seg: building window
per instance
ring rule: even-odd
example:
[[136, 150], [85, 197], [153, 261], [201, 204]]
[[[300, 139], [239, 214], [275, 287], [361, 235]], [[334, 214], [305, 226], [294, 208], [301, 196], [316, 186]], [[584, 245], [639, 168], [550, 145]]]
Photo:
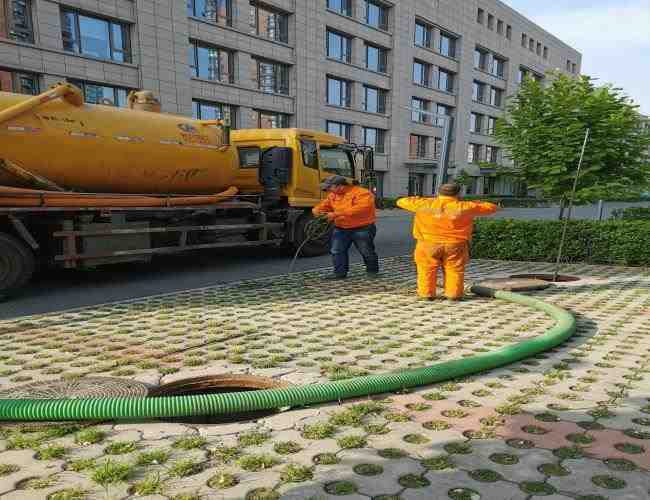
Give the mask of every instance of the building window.
[[423, 99], [413, 97], [411, 103], [412, 117], [412, 121], [419, 123], [427, 124], [431, 121], [429, 117], [430, 102]]
[[576, 63], [572, 63], [572, 66], [571, 71], [573, 74], [577, 74], [577, 67]]
[[352, 46], [352, 41], [351, 37], [329, 30], [327, 32], [327, 54], [329, 58], [335, 59], [344, 62], [349, 63], [351, 62]]
[[4, 92], [10, 92], [22, 94], [33, 95], [39, 94], [39, 78], [36, 74], [0, 69], [0, 90]]
[[498, 159], [498, 156], [499, 148], [498, 148], [494, 146], [486, 146], [485, 149], [485, 161], [489, 163], [497, 163]]
[[365, 111], [383, 114], [386, 112], [386, 91], [384, 90], [369, 86], [364, 86], [364, 98], [363, 107]]
[[326, 121], [326, 131], [330, 134], [338, 136], [345, 138], [349, 142], [351, 142], [352, 130], [352, 125], [346, 123], [331, 121]]
[[480, 160], [481, 146], [480, 144], [476, 144], [470, 143], [468, 146], [468, 150], [467, 159], [468, 163], [478, 163]]
[[500, 78], [503, 78], [505, 74], [505, 70], [506, 60], [496, 56], [495, 55], [492, 59], [491, 71], [489, 72], [493, 75]]
[[520, 67], [518, 72], [518, 76], [517, 80], [519, 84], [523, 83], [526, 78], [531, 78], [538, 82], [542, 82], [544, 78], [542, 75], [536, 73], [529, 69], [524, 67]]
[[506, 30], [506, 38], [509, 40], [513, 39], [512, 38], [512, 29], [511, 25], [507, 25]]
[[480, 114], [476, 113], [470, 113], [470, 132], [479, 134], [482, 133], [483, 127], [483, 122], [484, 116]]
[[236, 128], [235, 109], [234, 107], [224, 104], [197, 100], [192, 100], [192, 110], [193, 118], [199, 120], [223, 120], [232, 128]]
[[381, 154], [385, 153], [385, 131], [381, 129], [365, 127], [363, 127], [363, 143], [364, 145], [372, 147], [376, 153], [380, 153]]
[[327, 77], [327, 103], [331, 105], [347, 108], [351, 106], [351, 82], [344, 80], [331, 77]]
[[385, 6], [371, 0], [364, 0], [365, 6], [365, 20], [367, 24], [376, 28], [386, 31], [388, 30], [388, 8]]
[[[440, 127], [445, 127], [445, 121], [448, 120], [452, 115], [452, 107], [440, 104], [437, 104], [436, 109], [436, 125]], [[449, 118], [445, 119], [445, 116]]]
[[196, 42], [191, 42], [188, 56], [190, 64], [190, 72], [193, 77], [209, 80], [230, 83], [234, 82], [233, 59], [233, 54], [229, 51], [208, 46], [200, 45]]
[[482, 24], [484, 23], [485, 14], [483, 9], [479, 8], [478, 7], [477, 16], [477, 23]]
[[256, 80], [258, 85], [258, 89], [266, 93], [289, 94], [289, 66], [284, 64], [265, 60], [256, 60], [255, 70], [256, 72]]
[[0, 1], [0, 37], [27, 43], [34, 43], [34, 34], [31, 10], [31, 0], [7, 0], [5, 1]]
[[504, 32], [504, 23], [502, 20], [498, 20], [497, 23], [497, 33], [499, 34], [503, 34]]
[[129, 30], [126, 24], [88, 16], [69, 10], [62, 10], [62, 33], [64, 50], [102, 59], [124, 62], [131, 62], [130, 49]]
[[431, 81], [431, 65], [426, 63], [415, 60], [413, 67], [413, 79], [414, 83], [427, 87], [430, 87]]
[[482, 71], [487, 71], [488, 67], [489, 59], [489, 52], [477, 47], [474, 52], [474, 65], [475, 69], [478, 69]]
[[419, 21], [416, 21], [415, 30], [415, 45], [422, 47], [431, 48], [432, 42], [432, 34], [433, 30], [432, 27]]
[[426, 175], [418, 173], [413, 172], [409, 172], [408, 183], [408, 196], [424, 196], [424, 187]]
[[443, 70], [439, 68], [438, 77], [438, 89], [444, 91], [452, 93], [454, 92], [454, 74], [448, 71]]
[[472, 90], [473, 90], [472, 97], [473, 101], [483, 103], [485, 99], [485, 92], [486, 86], [483, 82], [475, 81], [474, 80]]
[[232, 0], [187, 0], [188, 14], [191, 17], [196, 17], [205, 19], [218, 24], [230, 26], [232, 23]]
[[529, 50], [532, 52], [534, 52], [535, 48], [535, 40], [531, 38], [529, 40]]
[[259, 36], [283, 43], [288, 43], [288, 14], [276, 11], [259, 5], [252, 2], [250, 4], [250, 33]]
[[456, 49], [457, 39], [451, 35], [447, 33], [441, 31], [440, 36], [440, 43], [439, 50], [442, 55], [452, 58], [456, 58]]
[[549, 51], [547, 46], [544, 46], [543, 51], [543, 57], [544, 59], [548, 59]]
[[386, 73], [387, 67], [388, 52], [386, 49], [378, 47], [368, 44], [366, 44], [366, 68], [374, 71], [382, 73]]
[[343, 15], [348, 16], [352, 16], [352, 0], [327, 0], [327, 5], [328, 9], [335, 11]]
[[527, 35], [524, 33], [522, 33], [521, 40], [521, 46], [525, 48], [527, 47], [528, 39]]
[[125, 108], [128, 104], [127, 99], [129, 89], [125, 88], [74, 80], [69, 80], [70, 83], [80, 88], [83, 92], [85, 103], [112, 106]]
[[502, 106], [503, 96], [503, 90], [495, 87], [491, 87], [490, 90], [490, 99], [489, 104], [496, 107], [500, 107]]
[[539, 42], [537, 42], [536, 47], [536, 53], [539, 57], [540, 56], [542, 55], [542, 44]]
[[409, 144], [409, 157], [412, 159], [423, 159], [427, 158], [428, 148], [428, 137], [426, 136], [411, 134]]
[[495, 19], [493, 15], [492, 14], [488, 14], [488, 19], [487, 26], [489, 30], [494, 30], [494, 23]]
[[488, 117], [487, 127], [486, 131], [487, 135], [494, 135], [496, 127], [497, 119], [497, 118], [492, 117]]
[[266, 129], [289, 128], [290, 124], [290, 115], [271, 111], [255, 110], [256, 116], [257, 127], [261, 129]]

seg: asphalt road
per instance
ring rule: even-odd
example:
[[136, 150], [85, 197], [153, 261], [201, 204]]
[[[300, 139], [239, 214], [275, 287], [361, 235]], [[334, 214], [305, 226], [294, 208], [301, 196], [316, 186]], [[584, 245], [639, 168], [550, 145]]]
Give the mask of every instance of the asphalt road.
[[[109, 302], [178, 291], [246, 279], [286, 274], [291, 260], [284, 252], [259, 249], [239, 249], [226, 252], [205, 251], [191, 255], [181, 255], [159, 258], [148, 264], [127, 264], [115, 266], [108, 266], [91, 271], [57, 270], [39, 274], [19, 297], [0, 303], [0, 319], [4, 319], [94, 305]], [[402, 211], [391, 211], [390, 216], [379, 219], [376, 245], [381, 258], [409, 254], [415, 246], [410, 233], [410, 216]], [[525, 219], [557, 219], [558, 208], [535, 209], [503, 209], [495, 217]], [[298, 260], [296, 271], [330, 267], [330, 260], [328, 256]], [[594, 207], [576, 207], [574, 214], [575, 218], [594, 219], [598, 210]], [[607, 213], [629, 204], [613, 203], [606, 206]], [[361, 257], [353, 250], [353, 261], [358, 262]], [[650, 203], [643, 203], [634, 206], [650, 206]]]

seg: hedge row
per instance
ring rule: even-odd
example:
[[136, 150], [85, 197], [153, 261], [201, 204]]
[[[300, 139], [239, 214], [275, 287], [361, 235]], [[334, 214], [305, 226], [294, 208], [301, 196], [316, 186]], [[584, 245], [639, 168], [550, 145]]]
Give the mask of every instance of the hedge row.
[[646, 220], [650, 221], [650, 207], [632, 207], [630, 208], [614, 210], [613, 213], [613, 217], [616, 219], [631, 221], [632, 220]]
[[[606, 222], [586, 221], [571, 221], [568, 226], [563, 262], [583, 262], [587, 263], [632, 266], [650, 266], [650, 221], [610, 221]], [[472, 246], [472, 254], [473, 258], [543, 262], [555, 262], [564, 222], [556, 221], [532, 221], [485, 219], [477, 221]]]

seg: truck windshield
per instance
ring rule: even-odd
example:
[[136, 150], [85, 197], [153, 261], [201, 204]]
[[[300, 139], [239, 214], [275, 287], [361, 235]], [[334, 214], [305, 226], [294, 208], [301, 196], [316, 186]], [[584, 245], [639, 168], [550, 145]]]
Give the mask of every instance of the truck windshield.
[[335, 146], [320, 146], [320, 156], [322, 168], [325, 172], [333, 173], [339, 175], [350, 178], [354, 177], [354, 165], [350, 152]]

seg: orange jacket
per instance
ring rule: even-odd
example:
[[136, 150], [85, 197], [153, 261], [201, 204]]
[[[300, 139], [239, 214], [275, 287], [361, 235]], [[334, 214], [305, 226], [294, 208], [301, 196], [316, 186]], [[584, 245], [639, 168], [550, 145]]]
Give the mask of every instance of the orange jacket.
[[336, 217], [334, 221], [335, 226], [344, 229], [351, 229], [366, 226], [376, 222], [376, 218], [375, 199], [373, 194], [368, 190], [358, 186], [345, 186], [344, 190], [341, 194], [329, 193], [327, 197], [311, 210], [316, 215], [321, 215], [327, 213], [333, 213]]
[[404, 209], [415, 213], [413, 235], [417, 240], [435, 243], [459, 243], [471, 240], [473, 229], [473, 221], [475, 217], [489, 215], [496, 212], [497, 206], [493, 203], [473, 201], [461, 201], [457, 197], [447, 196], [439, 196], [435, 198], [428, 198], [414, 197], [402, 198], [397, 201], [397, 206]]

